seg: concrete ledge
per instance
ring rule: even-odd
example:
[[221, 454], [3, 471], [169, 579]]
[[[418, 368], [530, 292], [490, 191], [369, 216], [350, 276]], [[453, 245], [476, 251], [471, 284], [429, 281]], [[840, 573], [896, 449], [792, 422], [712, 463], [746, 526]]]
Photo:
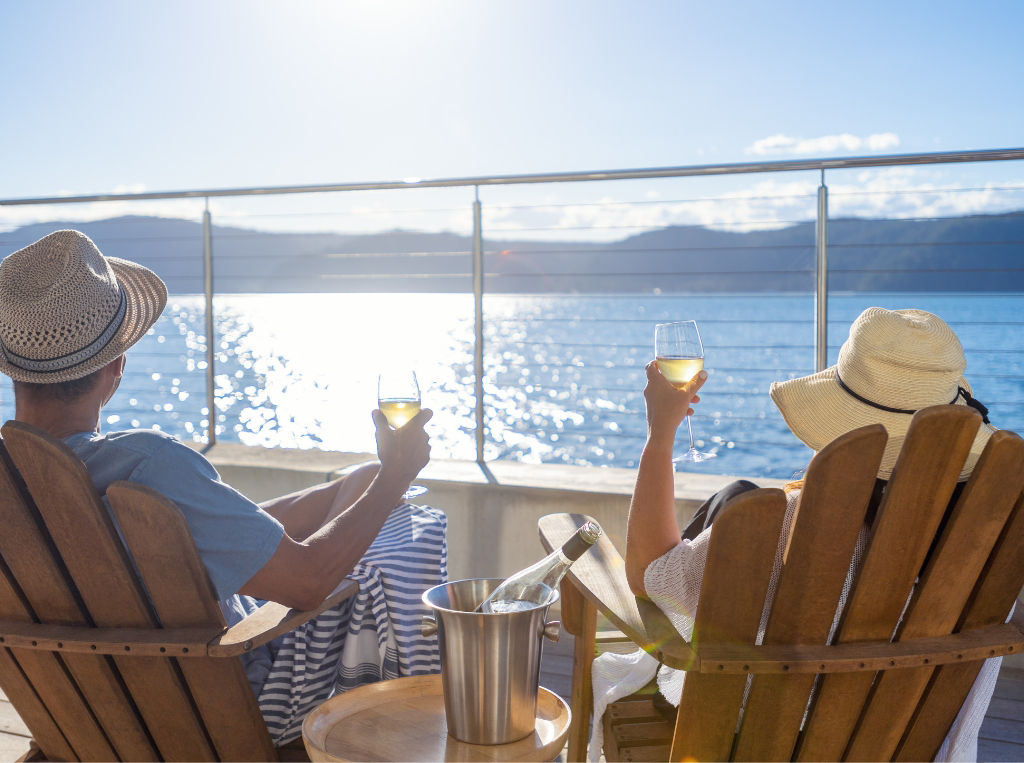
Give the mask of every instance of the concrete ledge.
[[[217, 469], [223, 480], [257, 503], [333, 479], [344, 468], [360, 462], [376, 458], [375, 454], [333, 452], [327, 451], [253, 447], [235, 443], [219, 443], [203, 452]], [[199, 450], [202, 444], [192, 444]]]
[[[423, 501], [446, 511], [448, 524], [450, 578], [503, 577], [535, 561], [544, 553], [537, 535], [537, 520], [547, 513], [568, 512], [588, 514], [598, 520], [618, 548], [624, 548], [626, 519], [636, 474], [633, 469], [490, 462], [482, 466], [473, 461], [433, 460], [416, 480], [430, 489]], [[332, 478], [351, 465], [375, 458], [375, 454], [260, 448], [221, 442], [206, 453], [225, 481], [256, 502], [289, 493]], [[684, 473], [676, 475], [677, 513], [683, 524], [710, 494], [738, 477]], [[765, 486], [782, 486], [783, 480], [759, 480]]]

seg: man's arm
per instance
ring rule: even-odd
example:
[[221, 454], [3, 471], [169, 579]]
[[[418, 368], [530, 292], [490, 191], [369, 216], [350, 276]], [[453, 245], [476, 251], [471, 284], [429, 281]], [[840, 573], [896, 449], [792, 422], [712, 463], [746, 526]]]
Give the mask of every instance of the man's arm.
[[642, 453], [628, 515], [625, 562], [627, 580], [634, 594], [645, 595], [644, 573], [649, 564], [680, 542], [680, 532], [675, 513], [675, 488], [672, 456], [676, 432], [684, 417], [693, 411], [690, 405], [700, 400], [696, 394], [708, 376], [703, 370], [682, 389], [677, 389], [662, 375], [654, 360], [646, 366], [647, 382], [644, 392], [647, 410], [648, 436]]
[[429, 460], [429, 442], [423, 427], [433, 414], [425, 409], [399, 430], [392, 430], [380, 412], [374, 412], [380, 467], [367, 488], [351, 506], [334, 516], [303, 540], [295, 540], [286, 532], [269, 561], [240, 589], [239, 593], [273, 601], [298, 609], [311, 609], [319, 605], [323, 600], [352, 569], [372, 542], [410, 483]]
[[380, 463], [373, 461], [360, 464], [344, 475], [330, 482], [315, 485], [284, 496], [268, 500], [259, 504], [261, 508], [280, 522], [289, 536], [298, 541], [304, 540], [355, 503], [369, 487], [379, 470]]

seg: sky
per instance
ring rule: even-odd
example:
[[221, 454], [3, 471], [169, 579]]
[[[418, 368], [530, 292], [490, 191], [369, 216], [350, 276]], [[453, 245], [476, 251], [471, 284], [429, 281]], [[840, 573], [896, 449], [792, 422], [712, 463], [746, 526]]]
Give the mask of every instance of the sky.
[[[0, 199], [132, 192], [279, 186], [621, 169], [1024, 146], [1024, 56], [1020, 42], [1024, 1], [864, 0], [857, 2], [634, 0], [332, 0], [0, 0]], [[650, 183], [628, 182], [480, 190], [491, 227], [582, 230], [606, 223], [615, 230], [681, 221], [729, 224], [748, 218], [779, 222], [806, 216], [819, 178], [813, 173], [780, 173], [735, 179]], [[857, 213], [934, 214], [1024, 208], [1024, 162], [835, 173], [830, 184], [837, 204]], [[311, 197], [211, 201], [218, 218], [297, 226], [462, 227], [473, 190], [352, 194], [344, 202]], [[0, 208], [0, 226], [68, 216], [93, 217], [124, 213], [197, 214], [199, 202]], [[799, 210], [777, 198], [800, 197]]]

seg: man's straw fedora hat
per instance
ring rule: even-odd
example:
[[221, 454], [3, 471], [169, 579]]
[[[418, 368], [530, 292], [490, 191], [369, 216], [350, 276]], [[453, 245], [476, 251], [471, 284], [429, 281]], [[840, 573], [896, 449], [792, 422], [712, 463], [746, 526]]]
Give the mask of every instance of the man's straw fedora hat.
[[0, 371], [18, 381], [44, 383], [69, 381], [88, 375], [114, 360], [140, 339], [159, 317], [166, 303], [167, 291], [161, 279], [148, 269], [129, 261], [104, 257], [89, 237], [75, 230], [57, 230], [0, 261]]
[[963, 376], [967, 361], [960, 342], [950, 327], [936, 315], [916, 309], [890, 310], [873, 307], [864, 311], [851, 325], [849, 337], [841, 347], [836, 365], [809, 376], [775, 383], [770, 387], [770, 394], [793, 433], [816, 453], [839, 435], [865, 425], [879, 423], [886, 427], [889, 437], [878, 475], [882, 480], [890, 477], [914, 412], [925, 407], [944, 404], [972, 405], [982, 412], [986, 420], [980, 427], [960, 479], [969, 475], [994, 429], [987, 423], [987, 412], [971, 395], [971, 388]]

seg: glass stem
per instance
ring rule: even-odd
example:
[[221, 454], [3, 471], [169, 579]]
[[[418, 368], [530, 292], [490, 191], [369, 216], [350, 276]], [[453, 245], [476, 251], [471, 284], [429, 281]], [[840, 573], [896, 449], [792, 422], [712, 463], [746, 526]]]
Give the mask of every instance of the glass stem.
[[689, 450], [693, 451], [695, 449], [692, 431], [692, 428], [690, 420], [690, 416], [686, 416], [685, 419], [687, 424], [689, 437], [689, 444], [690, 442]]

